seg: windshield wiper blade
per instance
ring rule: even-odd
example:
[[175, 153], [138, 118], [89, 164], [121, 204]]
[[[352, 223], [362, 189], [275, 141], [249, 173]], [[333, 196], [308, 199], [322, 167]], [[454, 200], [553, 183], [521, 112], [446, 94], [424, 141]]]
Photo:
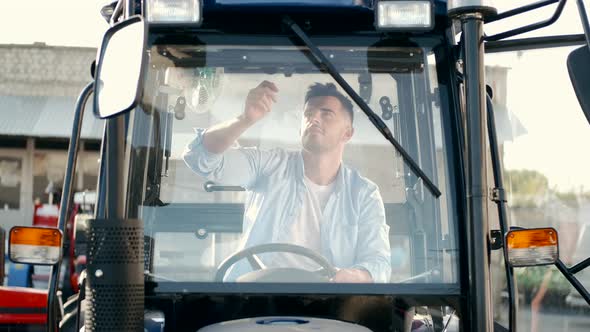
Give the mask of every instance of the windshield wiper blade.
[[436, 197], [440, 197], [441, 192], [438, 188], [428, 177], [413, 158], [409, 154], [393, 136], [386, 124], [375, 114], [367, 104], [345, 80], [336, 69], [332, 63], [328, 60], [320, 49], [316, 47], [304, 31], [288, 16], [284, 16], [283, 21], [299, 38], [309, 49], [311, 53], [316, 59], [320, 65], [324, 65], [328, 72], [340, 86], [353, 100], [367, 116], [371, 122], [378, 130], [396, 149], [402, 156], [404, 160], [416, 175], [421, 179], [432, 194]]

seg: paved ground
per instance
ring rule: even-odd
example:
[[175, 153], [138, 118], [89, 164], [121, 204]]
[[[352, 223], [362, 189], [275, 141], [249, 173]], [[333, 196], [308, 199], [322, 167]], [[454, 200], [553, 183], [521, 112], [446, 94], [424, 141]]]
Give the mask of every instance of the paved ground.
[[553, 332], [559, 331], [568, 332], [585, 332], [590, 331], [590, 315], [586, 314], [581, 314], [570, 311], [554, 312], [543, 312], [538, 316], [537, 329], [536, 331], [531, 331], [531, 312], [530, 307], [522, 306], [519, 311], [519, 321], [518, 328], [519, 332]]

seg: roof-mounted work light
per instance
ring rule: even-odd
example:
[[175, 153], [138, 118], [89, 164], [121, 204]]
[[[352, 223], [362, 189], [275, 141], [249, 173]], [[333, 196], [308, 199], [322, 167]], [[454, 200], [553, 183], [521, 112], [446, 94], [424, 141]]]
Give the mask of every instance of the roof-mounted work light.
[[150, 23], [181, 24], [200, 25], [202, 21], [202, 0], [147, 0], [145, 3], [146, 8], [147, 20]]
[[387, 0], [385, 1], [378, 1], [375, 10], [375, 23], [378, 30], [395, 31], [427, 31], [432, 29], [434, 25], [434, 13], [432, 0]]

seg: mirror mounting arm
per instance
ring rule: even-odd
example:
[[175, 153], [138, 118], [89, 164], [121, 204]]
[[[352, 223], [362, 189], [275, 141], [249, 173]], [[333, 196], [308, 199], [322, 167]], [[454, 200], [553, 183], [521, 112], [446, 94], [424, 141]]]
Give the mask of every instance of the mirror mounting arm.
[[537, 2], [527, 5], [523, 6], [501, 13], [484, 18], [484, 23], [489, 23], [497, 21], [523, 13], [550, 5], [555, 3], [560, 0], [546, 0], [544, 1]]
[[560, 0], [556, 9], [552, 17], [544, 21], [538, 22], [504, 32], [500, 33], [490, 36], [485, 36], [484, 39], [486, 41], [496, 41], [507, 38], [524, 33], [539, 29], [550, 25], [554, 23], [560, 16], [562, 12], [566, 2], [566, 0]]
[[[93, 91], [94, 84], [92, 81], [83, 89], [77, 100], [75, 110], [68, 154], [67, 166], [64, 181], [61, 200], [60, 204], [61, 208], [58, 222], [58, 227], [65, 235], [65, 226], [68, 215], [70, 203], [72, 196], [72, 189], [76, 166], [78, 150], [78, 145], [80, 137], [82, 126], [83, 113], [87, 102]], [[59, 285], [59, 277], [61, 261], [52, 267], [49, 285], [47, 313], [48, 331], [55, 331], [58, 323], [54, 319], [58, 316], [53, 313], [55, 307], [57, 290]]]
[[575, 274], [583, 270], [589, 266], [590, 266], [590, 256], [583, 261], [568, 269], [573, 274]]
[[590, 295], [588, 291], [572, 273], [571, 269], [568, 269], [566, 265], [558, 258], [555, 265], [562, 274], [578, 292], [590, 306]]

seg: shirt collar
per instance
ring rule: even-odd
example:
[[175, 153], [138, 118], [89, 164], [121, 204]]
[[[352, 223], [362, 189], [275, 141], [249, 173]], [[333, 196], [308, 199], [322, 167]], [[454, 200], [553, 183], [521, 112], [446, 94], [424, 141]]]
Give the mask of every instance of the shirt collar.
[[[334, 188], [334, 193], [339, 194], [344, 187], [345, 179], [346, 166], [341, 162], [338, 172], [336, 176]], [[304, 168], [305, 166], [301, 150], [298, 151], [296, 160], [297, 160], [296, 166], [297, 168], [297, 180], [300, 184], [304, 184], [304, 175], [305, 177]]]

